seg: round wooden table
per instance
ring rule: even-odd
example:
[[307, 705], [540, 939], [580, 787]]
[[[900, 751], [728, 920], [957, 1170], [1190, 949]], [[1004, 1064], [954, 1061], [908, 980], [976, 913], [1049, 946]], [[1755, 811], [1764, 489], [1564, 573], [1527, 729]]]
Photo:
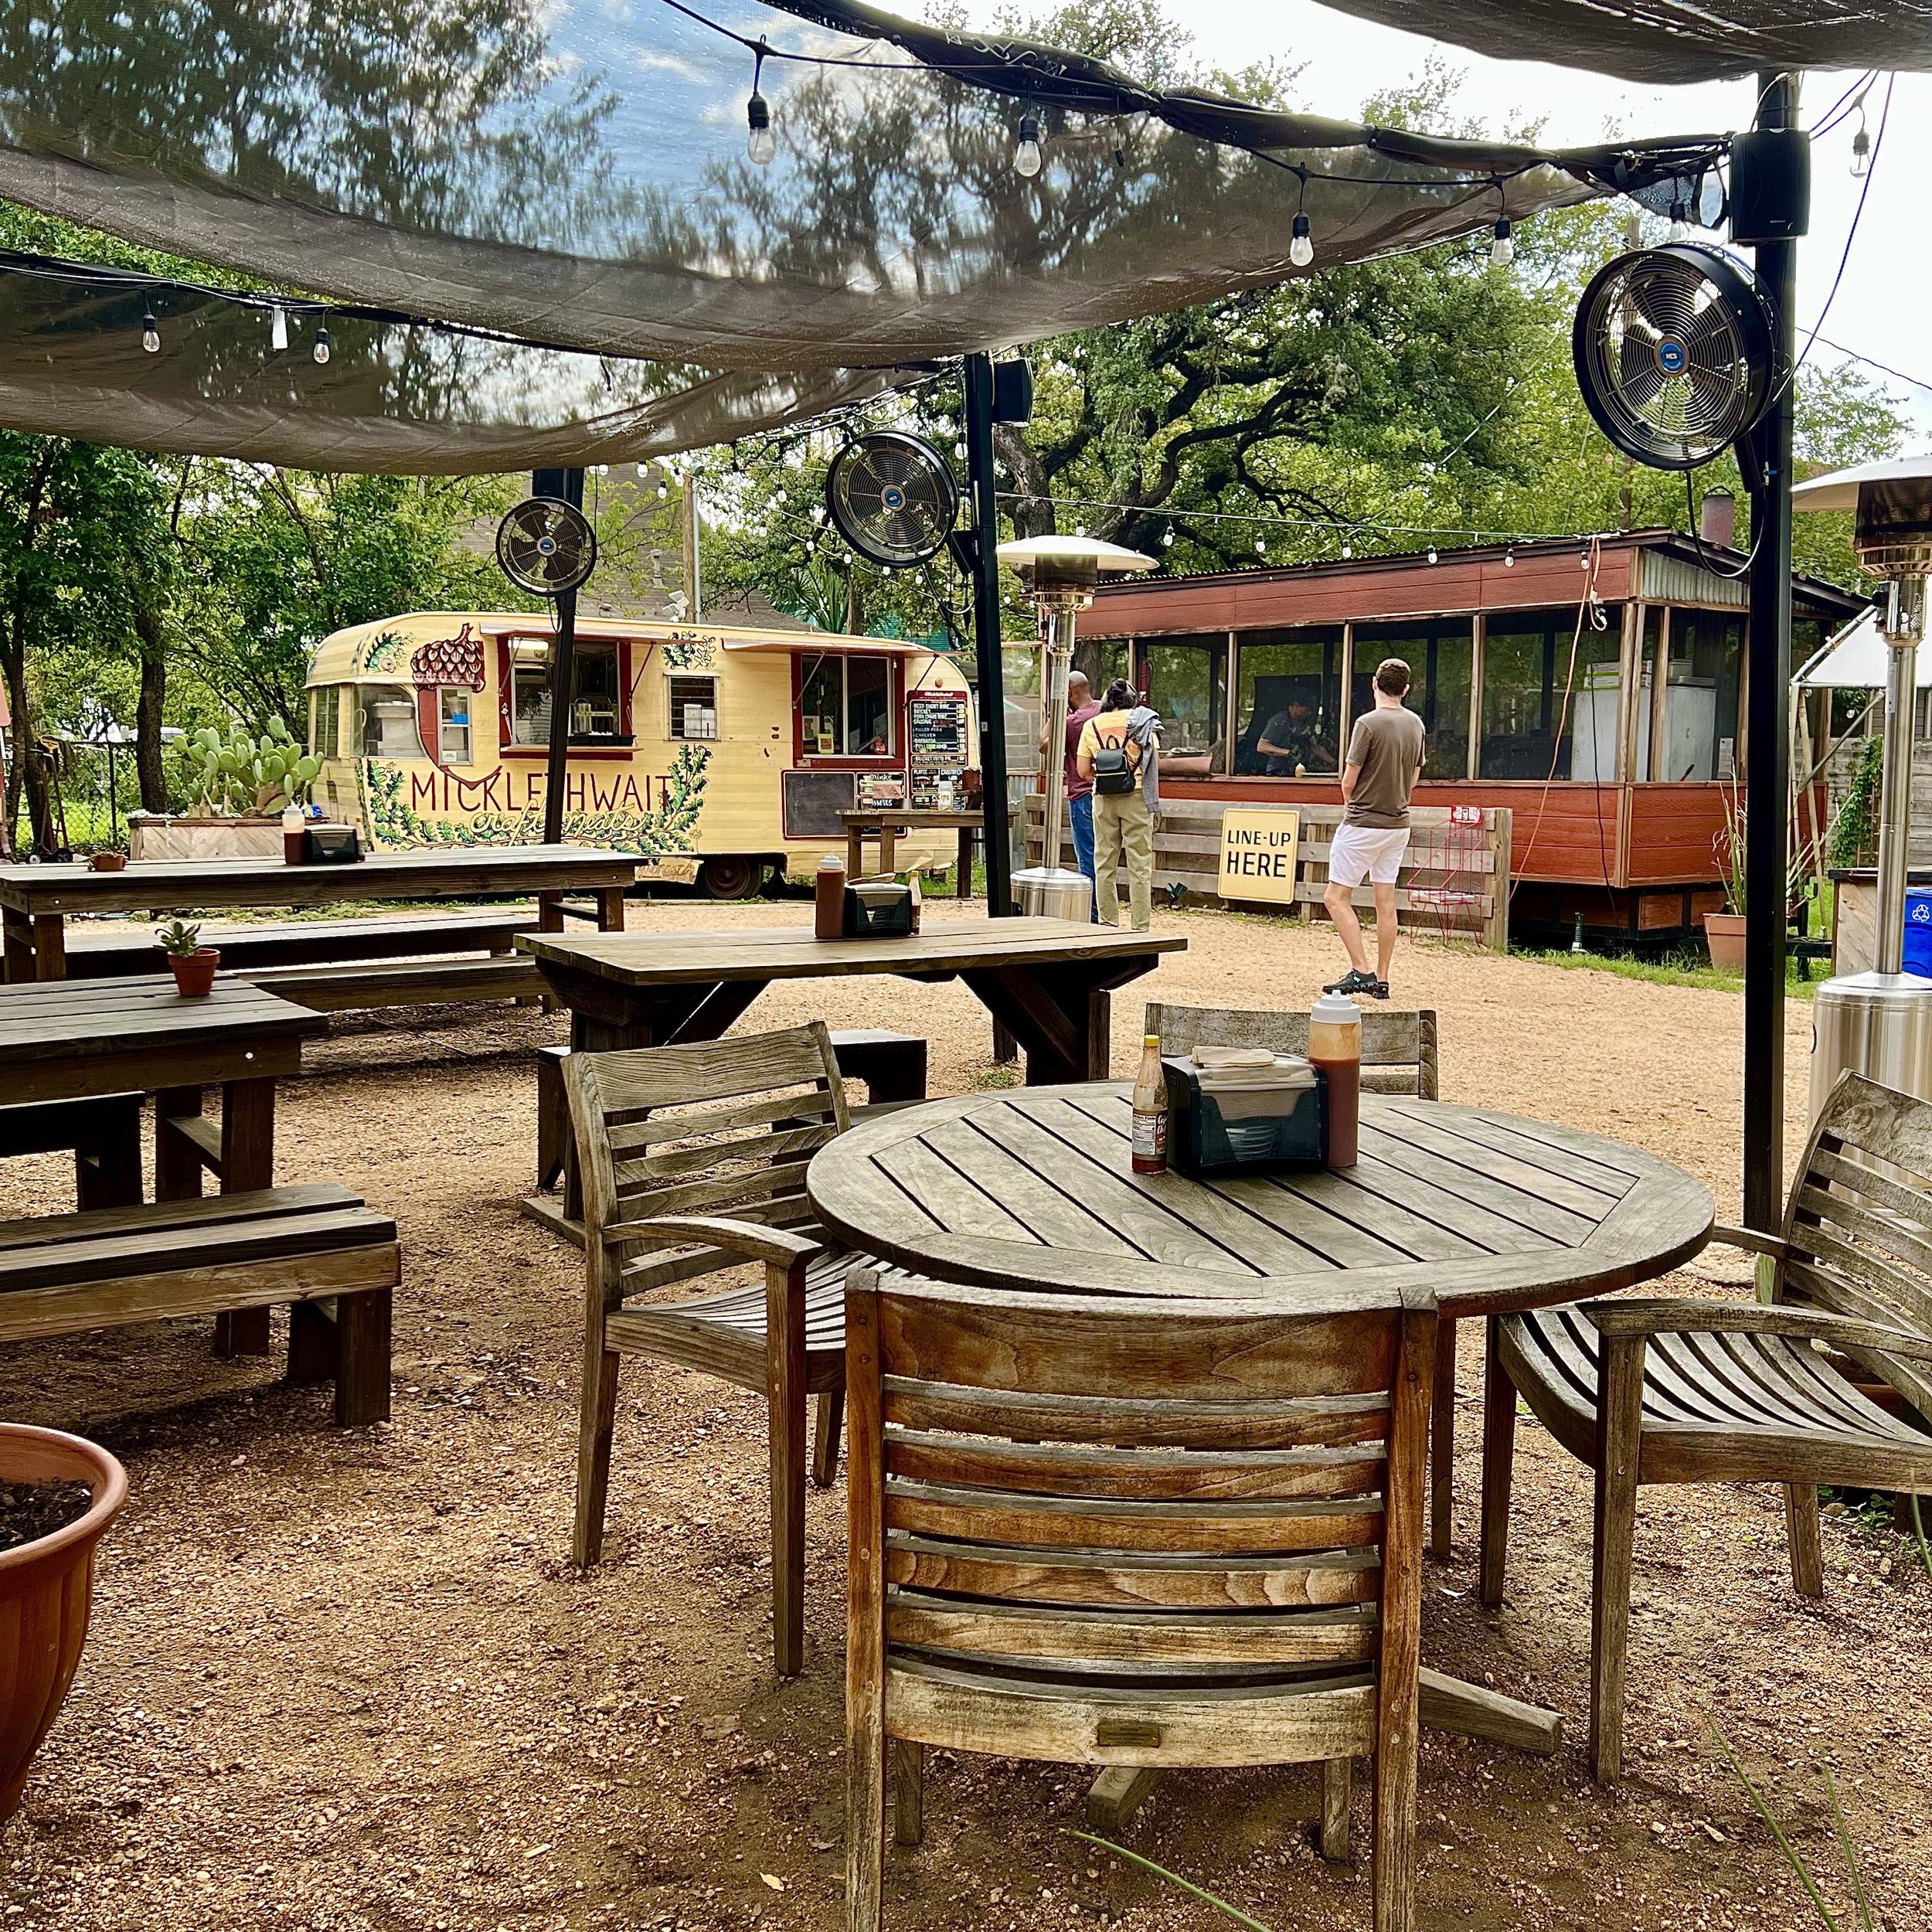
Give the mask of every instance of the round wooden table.
[[1180, 1175], [1134, 1175], [1129, 1162], [1130, 1088], [1114, 1083], [983, 1093], [910, 1107], [864, 1123], [819, 1151], [808, 1168], [807, 1189], [819, 1219], [853, 1247], [921, 1274], [988, 1287], [1253, 1299], [1283, 1281], [1301, 1286], [1366, 1271], [1379, 1284], [1420, 1284], [1434, 1292], [1444, 1319], [1500, 1314], [1613, 1291], [1664, 1274], [1703, 1247], [1715, 1218], [1709, 1190], [1670, 1163], [1622, 1144], [1501, 1112], [1400, 1097], [1363, 1095], [1359, 1164], [1354, 1168], [1198, 1180]]
[[[1709, 1190], [1668, 1162], [1619, 1143], [1498, 1111], [1391, 1096], [1363, 1095], [1359, 1163], [1355, 1168], [1199, 1180], [1175, 1173], [1136, 1176], [1130, 1165], [1131, 1087], [1123, 1082], [988, 1092], [910, 1106], [864, 1122], [820, 1150], [808, 1167], [806, 1188], [819, 1220], [852, 1247], [924, 1275], [989, 1288], [1266, 1300], [1272, 1286], [1423, 1284], [1437, 1295], [1440, 1312], [1431, 1458], [1434, 1474], [1432, 1547], [1447, 1556], [1456, 1316], [1493, 1315], [1621, 1289], [1669, 1270], [1705, 1246], [1715, 1216]], [[1558, 1714], [1425, 1668], [1420, 1675], [1423, 1723], [1548, 1755], [1561, 1743]], [[1089, 1816], [1113, 1829], [1146, 1792], [1155, 1774], [1114, 1771], [1094, 1787]]]

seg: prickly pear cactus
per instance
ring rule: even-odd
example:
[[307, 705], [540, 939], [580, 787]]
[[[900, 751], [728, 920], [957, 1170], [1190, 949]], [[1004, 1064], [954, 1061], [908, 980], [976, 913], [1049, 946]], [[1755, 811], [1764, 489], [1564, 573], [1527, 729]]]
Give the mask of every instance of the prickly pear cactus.
[[321, 760], [304, 752], [283, 720], [275, 717], [259, 739], [239, 723], [231, 723], [225, 731], [213, 726], [200, 726], [179, 743], [185, 787], [194, 804], [215, 815], [272, 815], [291, 803], [307, 803]]

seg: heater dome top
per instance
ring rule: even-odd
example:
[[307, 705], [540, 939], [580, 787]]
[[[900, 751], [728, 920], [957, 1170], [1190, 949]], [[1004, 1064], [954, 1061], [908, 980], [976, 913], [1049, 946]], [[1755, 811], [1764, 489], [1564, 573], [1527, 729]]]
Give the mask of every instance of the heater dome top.
[[1079, 536], [1049, 535], [1007, 542], [997, 546], [999, 561], [1017, 570], [1036, 590], [1090, 587], [1106, 578], [1122, 577], [1155, 568], [1155, 560], [1144, 554], [1097, 539]]
[[1824, 474], [1794, 485], [1791, 495], [1794, 510], [1802, 512], [1855, 511], [1858, 507], [1860, 488], [1870, 485], [1918, 482], [1932, 491], [1932, 453], [1900, 457], [1879, 459]]

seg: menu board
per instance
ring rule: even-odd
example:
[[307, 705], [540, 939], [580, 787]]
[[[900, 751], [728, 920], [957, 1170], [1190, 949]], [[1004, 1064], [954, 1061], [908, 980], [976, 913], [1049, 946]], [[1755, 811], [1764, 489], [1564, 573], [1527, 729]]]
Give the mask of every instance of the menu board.
[[961, 695], [915, 694], [909, 699], [910, 802], [914, 809], [956, 809], [960, 801], [960, 780], [972, 760], [968, 739], [968, 704]]

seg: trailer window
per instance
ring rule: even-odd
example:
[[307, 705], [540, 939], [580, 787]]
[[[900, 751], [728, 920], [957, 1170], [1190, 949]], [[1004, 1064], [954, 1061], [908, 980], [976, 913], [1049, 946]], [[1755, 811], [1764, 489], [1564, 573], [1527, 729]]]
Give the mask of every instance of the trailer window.
[[340, 685], [316, 688], [312, 695], [310, 749], [314, 754], [325, 758], [339, 756], [342, 689]]
[[546, 641], [524, 638], [511, 641], [510, 743], [515, 746], [547, 746], [549, 738], [549, 645]]
[[1332, 775], [1338, 771], [1339, 662], [1342, 634], [1339, 627], [1243, 633], [1236, 640], [1236, 737], [1233, 770], [1237, 775], [1293, 776], [1298, 768], [1308, 774]]
[[1609, 783], [1616, 778], [1621, 687], [1621, 627], [1616, 609], [1606, 612], [1607, 629], [1597, 631], [1585, 619], [1579, 631], [1577, 609], [1498, 614], [1490, 619], [1484, 648], [1479, 772], [1486, 779], [1547, 781], [1551, 777]]
[[804, 662], [800, 698], [803, 748], [807, 755], [852, 757], [889, 757], [896, 749], [892, 703], [892, 665], [888, 657], [829, 653]]
[[439, 692], [439, 723], [440, 762], [445, 765], [468, 765], [472, 762], [471, 711], [471, 692], [466, 688], [444, 687]]
[[574, 653], [574, 690], [571, 716], [571, 740], [617, 740], [622, 734], [622, 705], [618, 647], [614, 640], [578, 638]]
[[717, 680], [711, 676], [674, 675], [668, 679], [668, 726], [667, 736], [672, 740], [713, 740], [718, 736]]
[[400, 686], [365, 685], [360, 688], [359, 740], [362, 757], [419, 758], [425, 755], [417, 726], [417, 707], [413, 692]]

